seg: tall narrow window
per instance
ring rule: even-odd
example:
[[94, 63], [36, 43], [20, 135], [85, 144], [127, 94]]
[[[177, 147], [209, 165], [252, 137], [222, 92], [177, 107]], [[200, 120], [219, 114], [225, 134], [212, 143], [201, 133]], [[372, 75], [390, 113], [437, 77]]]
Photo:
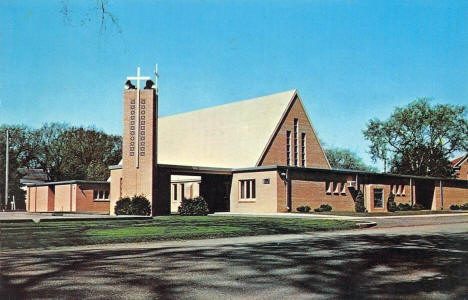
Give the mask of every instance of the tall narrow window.
[[335, 194], [339, 194], [341, 190], [340, 187], [340, 183], [338, 182], [334, 182], [334, 188], [335, 186], [334, 193]]
[[256, 187], [255, 180], [251, 180], [251, 198], [254, 199], [256, 198]]
[[291, 131], [287, 131], [286, 134], [286, 161], [288, 166], [291, 165]]
[[301, 135], [301, 164], [304, 168], [306, 165], [306, 135], [307, 134], [303, 133]]
[[177, 190], [177, 184], [173, 184], [173, 199], [176, 200], [178, 199]]
[[239, 187], [240, 191], [239, 195], [241, 200], [255, 200], [256, 196], [256, 185], [255, 180], [251, 179], [249, 180], [239, 180]]
[[298, 119], [295, 118], [294, 121], [294, 165], [297, 166], [298, 166], [298, 158], [299, 160], [298, 153], [298, 132], [299, 128], [298, 123]]
[[341, 193], [342, 195], [346, 195], [346, 184], [347, 183], [343, 182], [341, 184]]
[[326, 192], [326, 194], [331, 194], [332, 190], [332, 182], [326, 182], [326, 188], [325, 186]]
[[241, 199], [245, 199], [246, 198], [245, 195], [245, 188], [246, 182], [242, 180], [240, 182], [240, 197]]
[[377, 208], [383, 208], [383, 200], [384, 198], [383, 193], [383, 189], [374, 189], [374, 207]]
[[122, 178], [120, 178], [120, 182], [119, 193], [119, 198], [123, 197], [122, 196]]
[[184, 184], [181, 184], [181, 200], [184, 200], [185, 198], [185, 189]]

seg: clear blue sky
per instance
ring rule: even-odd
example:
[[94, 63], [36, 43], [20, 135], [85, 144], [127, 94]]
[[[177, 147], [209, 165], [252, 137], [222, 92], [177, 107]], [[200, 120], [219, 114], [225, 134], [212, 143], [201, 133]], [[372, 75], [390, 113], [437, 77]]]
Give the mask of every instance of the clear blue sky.
[[[291, 89], [298, 89], [317, 132], [325, 145], [348, 148], [356, 152], [369, 164], [368, 145], [361, 134], [366, 122], [372, 117], [387, 118], [396, 105], [404, 105], [419, 97], [433, 97], [437, 103], [468, 104], [468, 1], [358, 1], [332, 0], [278, 1], [109, 1], [108, 9], [118, 20], [122, 34], [109, 22], [105, 31], [100, 31], [100, 20], [93, 8], [97, 3], [93, 0], [64, 0], [69, 6], [71, 19], [67, 21], [61, 13], [62, 1], [42, 0], [22, 0], [0, 2], [0, 124], [24, 124], [37, 127], [46, 122], [66, 122], [73, 125], [93, 126], [113, 134], [121, 134], [122, 90], [126, 75], [134, 75], [137, 66], [141, 66], [144, 75], [151, 75], [155, 62], [160, 66], [160, 116], [168, 115]], [[81, 24], [87, 13], [91, 16], [91, 21]]]

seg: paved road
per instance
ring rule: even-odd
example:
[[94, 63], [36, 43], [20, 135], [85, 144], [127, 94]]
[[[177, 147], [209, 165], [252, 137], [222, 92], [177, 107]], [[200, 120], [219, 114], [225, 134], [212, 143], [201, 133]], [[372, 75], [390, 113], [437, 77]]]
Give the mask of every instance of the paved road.
[[287, 299], [333, 298], [360, 299], [376, 298], [465, 299], [468, 294], [468, 220], [457, 219], [444, 219], [444, 224], [403, 227], [382, 227], [360, 230], [302, 235], [251, 237], [195, 241], [78, 247], [49, 251], [19, 251], [3, 253], [0, 262], [0, 278], [1, 298], [34, 298], [49, 299], [53, 298], [88, 299], [104, 298], [113, 299]]

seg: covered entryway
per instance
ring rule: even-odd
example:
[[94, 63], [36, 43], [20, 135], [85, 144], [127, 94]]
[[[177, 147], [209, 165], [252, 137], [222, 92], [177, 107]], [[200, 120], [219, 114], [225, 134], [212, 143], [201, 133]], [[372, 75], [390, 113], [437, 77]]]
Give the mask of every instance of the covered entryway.
[[419, 179], [415, 180], [415, 186], [416, 202], [414, 203], [422, 205], [425, 209], [431, 209], [434, 195], [434, 182], [431, 180], [424, 180]]
[[[181, 201], [181, 197], [188, 198], [187, 194], [195, 197], [199, 195], [203, 197], [207, 202], [210, 213], [219, 212], [228, 212], [230, 208], [230, 193], [232, 177], [232, 170], [223, 168], [194, 167], [188, 166], [162, 165], [158, 165], [158, 190], [156, 204], [161, 209], [156, 209], [158, 215], [168, 214], [177, 212], [177, 208], [171, 206], [176, 206]], [[196, 185], [194, 189], [195, 193], [181, 193], [189, 185]], [[195, 179], [192, 181], [183, 181], [183, 177]], [[178, 178], [180, 182], [172, 182], [171, 178]], [[175, 197], [177, 197], [177, 201], [173, 201]]]

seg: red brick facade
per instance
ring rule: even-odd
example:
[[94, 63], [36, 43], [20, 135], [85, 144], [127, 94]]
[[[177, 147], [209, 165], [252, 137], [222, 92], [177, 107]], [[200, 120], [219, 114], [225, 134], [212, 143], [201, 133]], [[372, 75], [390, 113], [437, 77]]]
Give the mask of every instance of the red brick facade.
[[[266, 151], [263, 158], [260, 162], [259, 166], [278, 165], [287, 165], [287, 132], [291, 132], [290, 145], [290, 165], [295, 165], [295, 150], [297, 146], [298, 166], [304, 167], [302, 163], [303, 148], [301, 142], [303, 132], [305, 136], [306, 145], [305, 149], [306, 167], [326, 168], [330, 168], [329, 164], [321, 146], [309, 120], [301, 101], [299, 97], [296, 95], [289, 110], [287, 111], [285, 116]], [[297, 138], [295, 138], [295, 128], [294, 123], [296, 118], [298, 123]], [[295, 142], [297, 139], [297, 145]]]
[[[61, 183], [55, 184], [51, 184], [35, 186], [28, 186], [27, 191], [27, 211], [32, 212], [66, 212], [99, 213], [109, 213], [109, 196], [105, 200], [105, 195], [109, 195], [109, 183]], [[101, 199], [95, 199], [95, 193]], [[99, 196], [99, 192], [101, 192], [102, 197]]]
[[[154, 89], [149, 89], [139, 90], [139, 99], [136, 89], [124, 90], [123, 105], [123, 133], [122, 156], [122, 179], [120, 188], [122, 197], [131, 197], [137, 195], [144, 195], [151, 203], [155, 194], [155, 180], [156, 174], [157, 156], [156, 152], [157, 148], [157, 96]], [[120, 182], [115, 182], [116, 185], [120, 185]]]

